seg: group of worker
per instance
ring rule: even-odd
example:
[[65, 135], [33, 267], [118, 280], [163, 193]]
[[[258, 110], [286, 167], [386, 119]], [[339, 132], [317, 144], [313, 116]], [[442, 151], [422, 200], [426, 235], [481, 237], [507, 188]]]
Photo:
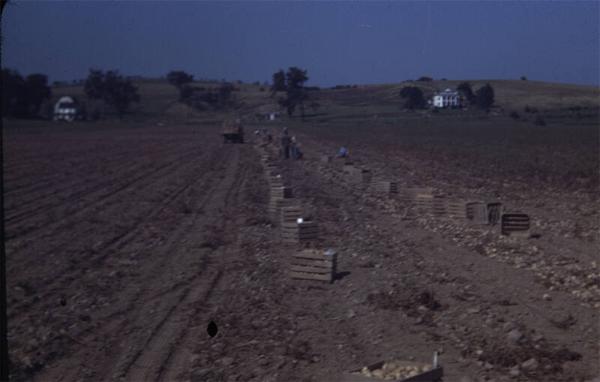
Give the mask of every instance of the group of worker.
[[281, 139], [281, 154], [284, 159], [290, 159], [298, 160], [303, 158], [303, 154], [300, 148], [300, 144], [297, 141], [296, 137], [288, 135], [288, 129], [284, 127]]
[[[282, 133], [280, 141], [281, 146], [280, 151], [280, 155], [285, 159], [289, 159], [298, 160], [303, 158], [303, 153], [300, 148], [300, 145], [297, 140], [295, 136], [290, 136], [287, 128], [284, 126]], [[261, 130], [256, 130], [255, 133], [258, 136], [262, 136], [263, 140], [268, 143], [272, 142], [272, 137], [270, 133], [266, 128]], [[338, 158], [349, 158], [349, 151], [346, 146], [342, 146], [339, 151], [337, 155]]]

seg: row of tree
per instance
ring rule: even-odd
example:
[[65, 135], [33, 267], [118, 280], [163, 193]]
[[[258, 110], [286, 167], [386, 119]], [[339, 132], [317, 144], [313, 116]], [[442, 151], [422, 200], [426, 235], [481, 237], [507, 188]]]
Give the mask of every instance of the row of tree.
[[[53, 93], [48, 85], [48, 77], [43, 74], [33, 74], [23, 77], [16, 70], [2, 69], [2, 115], [7, 117], [24, 118], [52, 117], [52, 107], [49, 103]], [[88, 101], [99, 101], [112, 108], [120, 118], [128, 111], [132, 103], [139, 102], [140, 98], [137, 87], [133, 85], [131, 80], [120, 75], [118, 71], [110, 70], [106, 72], [91, 69], [84, 83], [84, 91]], [[80, 108], [85, 109], [85, 102], [80, 102]]]
[[[232, 94], [235, 91], [240, 90], [230, 83], [223, 83], [217, 87], [207, 88], [193, 85], [194, 80], [194, 76], [185, 72], [180, 70], [168, 72], [166, 77], [169, 83], [176, 87], [179, 92], [179, 102], [183, 103], [201, 110], [210, 107], [217, 110], [235, 106], [235, 99]], [[307, 71], [296, 67], [291, 67], [286, 71], [280, 70], [273, 74], [273, 82], [271, 86], [271, 97], [275, 97], [280, 92], [285, 92], [285, 95], [278, 98], [277, 102], [291, 117], [299, 108], [302, 118], [304, 118], [306, 106], [311, 107], [315, 112], [319, 105], [315, 102], [308, 103], [309, 99], [309, 91], [319, 89], [315, 88], [306, 87], [305, 84], [308, 80]]]
[[131, 104], [135, 102], [139, 102], [140, 98], [137, 87], [133, 84], [131, 80], [123, 77], [116, 70], [110, 70], [106, 72], [91, 69], [84, 83], [84, 92], [89, 99], [101, 101], [113, 108], [120, 118], [128, 111]]
[[[24, 118], [38, 117], [44, 102], [50, 99], [51, 93], [47, 76], [42, 74], [32, 74], [24, 78], [18, 72], [8, 69], [2, 69], [2, 104], [4, 116]], [[128, 111], [132, 103], [141, 101], [138, 90], [131, 80], [122, 76], [115, 70], [104, 71], [91, 69], [84, 83], [84, 92], [89, 100], [99, 101], [112, 108], [120, 118]], [[194, 76], [182, 71], [172, 71], [167, 74], [167, 80], [178, 89], [180, 102], [199, 109], [210, 107], [217, 110], [226, 108], [234, 105], [232, 93], [237, 90], [231, 83], [222, 83], [217, 87], [208, 88], [193, 86]], [[277, 100], [279, 105], [286, 110], [289, 116], [293, 116], [296, 109], [300, 110], [303, 119], [305, 114], [305, 106], [309, 100], [309, 88], [304, 86], [308, 80], [307, 71], [296, 67], [290, 67], [287, 71], [279, 70], [272, 75], [271, 98], [282, 92], [286, 94]], [[494, 90], [488, 83], [474, 92], [469, 82], [463, 82], [457, 88], [465, 101], [486, 111], [494, 104]], [[422, 90], [415, 86], [406, 86], [399, 93], [405, 100], [404, 106], [409, 109], [422, 109], [428, 105]], [[314, 101], [308, 105], [315, 111], [319, 104]]]
[[167, 74], [167, 78], [168, 82], [177, 88], [179, 92], [179, 101], [187, 105], [200, 110], [204, 110], [210, 108], [217, 110], [225, 109], [234, 105], [234, 101], [233, 92], [239, 90], [232, 84], [228, 82], [223, 82], [217, 87], [208, 88], [192, 85], [194, 80], [194, 76], [183, 71], [172, 71]]
[[487, 110], [494, 104], [495, 96], [493, 87], [489, 83], [481, 87], [474, 93], [471, 86], [468, 82], [463, 82], [458, 85], [457, 89], [469, 104], [474, 105], [482, 109]]

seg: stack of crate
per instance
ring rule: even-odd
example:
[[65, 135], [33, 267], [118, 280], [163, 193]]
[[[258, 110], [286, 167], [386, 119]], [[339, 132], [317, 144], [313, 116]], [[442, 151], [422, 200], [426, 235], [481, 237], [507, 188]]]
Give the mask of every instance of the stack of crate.
[[436, 216], [444, 216], [446, 212], [445, 198], [441, 195], [435, 194], [433, 189], [429, 188], [424, 188], [422, 189], [418, 188], [413, 190], [413, 199], [412, 203], [415, 207], [418, 212], [422, 214], [430, 214]]
[[268, 174], [270, 173], [267, 174], [267, 179], [269, 184], [271, 188], [276, 187], [283, 187], [283, 178], [278, 174], [272, 173]]
[[494, 201], [495, 202], [487, 202], [487, 208], [488, 220], [489, 224], [494, 225], [498, 224], [500, 221], [502, 213], [502, 203]]
[[318, 237], [318, 227], [315, 221], [303, 221], [301, 222], [297, 221], [295, 222], [286, 222], [282, 223], [281, 232], [281, 238], [284, 243], [288, 243], [299, 244], [310, 242], [316, 240]]
[[433, 201], [432, 203], [431, 212], [434, 216], [439, 217], [445, 217], [447, 213], [446, 202], [446, 198], [442, 195], [434, 195]]
[[364, 185], [368, 185], [371, 181], [372, 177], [372, 173], [368, 169], [364, 169], [353, 167], [354, 168], [349, 168], [346, 172], [348, 176], [349, 181], [354, 184]]
[[529, 236], [529, 232], [531, 225], [530, 219], [529, 215], [522, 213], [506, 213], [501, 215], [501, 232], [503, 235], [518, 236]]
[[326, 251], [311, 249], [307, 249], [296, 253], [292, 256], [290, 276], [294, 279], [312, 280], [323, 281], [331, 283], [335, 277], [337, 265], [337, 253], [331, 250]]
[[282, 207], [286, 207], [292, 205], [294, 202], [292, 190], [290, 187], [285, 187], [276, 182], [271, 184], [270, 192], [269, 213], [274, 216], [277, 215]]
[[375, 190], [380, 193], [382, 193], [386, 195], [397, 194], [398, 192], [398, 187], [396, 182], [388, 181], [381, 181], [376, 184]]
[[461, 220], [467, 220], [467, 209], [466, 205], [467, 203], [463, 200], [454, 200], [446, 202], [446, 208], [447, 216], [454, 219]]
[[398, 199], [404, 202], [408, 203], [413, 204], [418, 196], [427, 195], [431, 195], [434, 193], [434, 189], [429, 187], [404, 187], [399, 194]]
[[467, 218], [471, 223], [481, 225], [485, 225], [489, 224], [489, 219], [487, 207], [487, 203], [480, 201], [466, 202], [466, 214]]
[[281, 208], [281, 224], [282, 226], [287, 223], [295, 223], [302, 215], [302, 210], [300, 206], [294, 205], [292, 206], [286, 206]]
[[292, 198], [293, 196], [293, 192], [291, 187], [277, 186], [276, 185], [271, 187], [270, 191], [271, 195], [270, 193], [271, 198], [277, 198], [281, 199], [288, 198]]
[[277, 167], [272, 161], [269, 160], [265, 162], [264, 163], [263, 167], [264, 165], [265, 172], [267, 176], [278, 173], [279, 171]]
[[263, 164], [264, 165], [268, 165], [272, 163], [272, 159], [269, 153], [265, 152], [264, 151], [261, 155], [261, 161]]

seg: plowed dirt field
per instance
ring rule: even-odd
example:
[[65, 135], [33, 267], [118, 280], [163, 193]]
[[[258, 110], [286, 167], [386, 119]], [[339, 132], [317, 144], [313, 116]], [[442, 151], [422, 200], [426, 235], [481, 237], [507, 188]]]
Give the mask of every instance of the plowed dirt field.
[[[380, 139], [363, 139], [352, 155], [356, 165], [372, 170], [374, 181], [395, 180], [400, 186], [432, 186], [451, 198], [495, 198], [514, 211], [525, 209], [532, 217], [534, 237], [514, 239], [500, 236], [498, 226], [478, 226], [439, 217], [406, 214], [408, 206], [398, 197], [378, 194], [372, 186], [357, 185], [343, 175], [341, 160], [321, 161], [322, 155], [333, 155], [342, 142], [313, 130], [297, 134], [306, 156], [301, 162], [276, 159], [276, 145], [222, 144], [218, 125], [200, 123], [150, 127], [120, 126], [116, 127], [48, 125], [4, 131], [5, 211], [7, 249], [10, 352], [13, 380], [63, 381], [338, 381], [346, 371], [385, 359], [413, 359], [426, 362], [439, 350], [447, 381], [586, 381], [598, 376], [598, 309], [600, 305], [600, 271], [597, 265], [597, 199], [584, 192], [530, 189], [526, 180], [508, 181], [502, 175], [480, 184], [466, 168], [442, 166], [436, 170], [412, 151], [392, 150]], [[320, 224], [316, 248], [335, 248], [338, 254], [338, 273], [332, 285], [289, 279], [289, 254], [299, 248], [281, 243], [277, 220], [268, 215], [269, 189], [261, 154], [272, 153], [271, 164], [280, 171], [306, 215]], [[219, 333], [213, 339], [205, 331], [211, 319], [218, 325]], [[441, 164], [451, 166], [452, 159], [439, 157]]]

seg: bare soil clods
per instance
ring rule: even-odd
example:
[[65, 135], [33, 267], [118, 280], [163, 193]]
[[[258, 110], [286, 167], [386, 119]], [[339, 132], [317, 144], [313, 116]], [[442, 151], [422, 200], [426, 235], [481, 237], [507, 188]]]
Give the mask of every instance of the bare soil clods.
[[[455, 197], [499, 195], [511, 207], [528, 206], [540, 237], [527, 239], [501, 238], [496, 227], [476, 227], [430, 216], [415, 215], [411, 220], [403, 219], [403, 201], [373, 192], [369, 185], [358, 185], [344, 178], [339, 161], [323, 162], [318, 158], [335, 153], [338, 142], [326, 131], [307, 130], [298, 134], [306, 159], [302, 161], [275, 161], [306, 215], [319, 223], [319, 247], [337, 249], [339, 272], [333, 285], [291, 280], [287, 273], [291, 246], [283, 244], [268, 215], [268, 186], [258, 152], [250, 145], [222, 145], [219, 124], [198, 124], [101, 130], [89, 125], [86, 130], [58, 127], [22, 131], [10, 128], [5, 132], [6, 199], [9, 305], [9, 339], [14, 380], [55, 381], [77, 380], [176, 381], [337, 381], [344, 372], [385, 359], [413, 359], [426, 362], [439, 350], [449, 382], [466, 377], [479, 381], [584, 381], [598, 375], [598, 269], [592, 266], [597, 238], [592, 234], [597, 214], [586, 215], [597, 200], [590, 198], [586, 184], [580, 192], [539, 193], [499, 174], [475, 183], [466, 168], [448, 170], [456, 163], [446, 157], [437, 177], [425, 152], [390, 150], [385, 136], [369, 139], [360, 131], [347, 136], [358, 164], [370, 168], [375, 179], [395, 179], [400, 192], [406, 186], [435, 187]], [[205, 329], [212, 320], [218, 325], [218, 334], [211, 338]]]

